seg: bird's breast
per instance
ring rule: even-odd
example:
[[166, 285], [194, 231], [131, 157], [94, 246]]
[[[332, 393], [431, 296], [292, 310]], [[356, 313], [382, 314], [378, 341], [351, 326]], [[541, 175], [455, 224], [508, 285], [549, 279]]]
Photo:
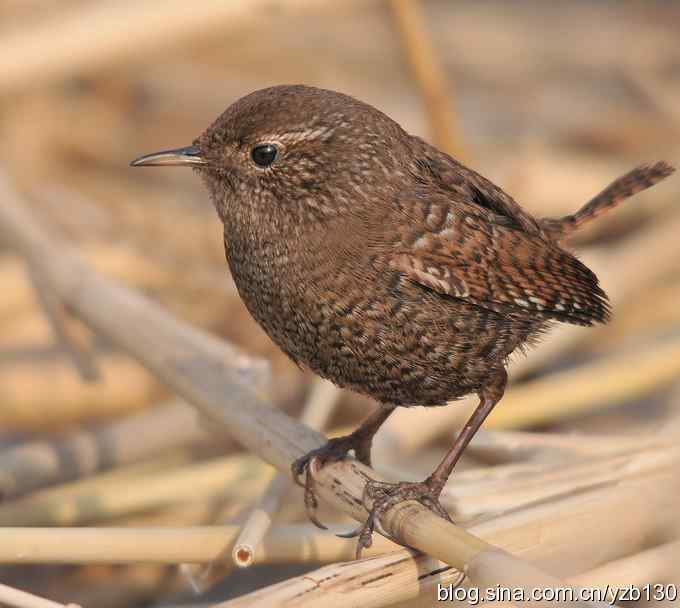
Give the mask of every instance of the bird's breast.
[[232, 275], [240, 295], [250, 313], [278, 346], [297, 362], [309, 365], [309, 360], [318, 349], [320, 338], [317, 319], [320, 308], [320, 291], [324, 288], [318, 284], [318, 265], [311, 262], [305, 251], [304, 243], [289, 244], [263, 240], [244, 242], [237, 239], [229, 240], [225, 236], [225, 250]]

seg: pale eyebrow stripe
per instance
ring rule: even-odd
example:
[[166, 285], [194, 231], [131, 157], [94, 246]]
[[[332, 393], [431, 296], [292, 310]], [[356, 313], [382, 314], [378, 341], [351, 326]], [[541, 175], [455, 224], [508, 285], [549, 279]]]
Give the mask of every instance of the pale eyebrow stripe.
[[270, 141], [274, 142], [279, 141], [282, 143], [298, 143], [302, 141], [317, 140], [326, 140], [332, 135], [335, 130], [335, 127], [324, 126], [310, 129], [303, 129], [268, 135], [263, 141]]

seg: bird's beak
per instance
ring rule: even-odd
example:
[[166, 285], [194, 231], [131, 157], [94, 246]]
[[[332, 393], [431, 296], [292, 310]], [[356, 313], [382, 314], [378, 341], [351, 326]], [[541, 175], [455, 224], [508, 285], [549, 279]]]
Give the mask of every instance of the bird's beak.
[[132, 161], [129, 166], [158, 166], [181, 165], [203, 165], [207, 164], [206, 160], [202, 157], [200, 150], [196, 145], [153, 153], [142, 156]]

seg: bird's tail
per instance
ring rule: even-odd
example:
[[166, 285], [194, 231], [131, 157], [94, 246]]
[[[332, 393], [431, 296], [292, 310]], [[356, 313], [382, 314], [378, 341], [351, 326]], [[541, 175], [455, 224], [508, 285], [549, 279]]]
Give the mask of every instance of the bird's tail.
[[673, 166], [663, 160], [653, 164], [639, 166], [614, 181], [575, 213], [561, 218], [545, 218], [541, 220], [541, 226], [550, 236], [559, 241], [569, 236], [583, 225], [616, 206], [621, 202], [635, 194], [648, 188], [672, 174], [676, 170]]

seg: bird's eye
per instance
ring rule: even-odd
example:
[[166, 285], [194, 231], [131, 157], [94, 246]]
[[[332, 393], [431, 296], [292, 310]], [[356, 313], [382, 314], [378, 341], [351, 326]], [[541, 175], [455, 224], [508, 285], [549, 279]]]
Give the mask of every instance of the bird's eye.
[[254, 147], [251, 152], [251, 157], [256, 165], [263, 168], [272, 165], [277, 156], [277, 149], [275, 145], [271, 144], [262, 144]]

